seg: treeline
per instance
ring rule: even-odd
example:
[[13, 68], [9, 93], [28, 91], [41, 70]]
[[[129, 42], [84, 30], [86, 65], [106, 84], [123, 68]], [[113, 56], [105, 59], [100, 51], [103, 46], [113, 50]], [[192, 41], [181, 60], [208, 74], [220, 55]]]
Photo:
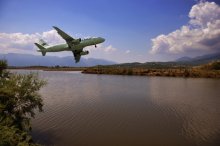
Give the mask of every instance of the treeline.
[[13, 74], [6, 70], [7, 66], [7, 62], [4, 60], [0, 60], [0, 146], [35, 146], [39, 144], [34, 143], [30, 134], [31, 128], [31, 118], [35, 116], [35, 110], [37, 109], [42, 112], [43, 103], [42, 99], [38, 92], [42, 86], [43, 86], [47, 83], [44, 81], [39, 79], [37, 75], [32, 73], [27, 75]]
[[162, 69], [161, 64], [157, 69], [154, 65], [154, 68], [145, 67], [141, 67], [136, 65], [132, 66], [130, 64], [129, 68], [127, 65], [126, 67], [122, 66], [99, 66], [87, 68], [83, 71], [83, 73], [98, 74], [106, 74], [125, 75], [132, 75], [151, 76], [161, 76], [180, 77], [195, 77], [214, 78], [220, 78], [220, 61], [216, 61], [211, 63], [199, 66], [194, 67], [186, 66], [177, 66], [167, 67], [167, 66], [163, 68]]

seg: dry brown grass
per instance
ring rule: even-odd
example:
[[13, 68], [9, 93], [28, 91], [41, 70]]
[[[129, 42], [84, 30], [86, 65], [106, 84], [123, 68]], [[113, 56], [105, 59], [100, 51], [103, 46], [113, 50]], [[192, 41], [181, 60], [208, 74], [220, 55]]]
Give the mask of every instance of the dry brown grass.
[[96, 74], [105, 74], [124, 75], [131, 75], [150, 76], [161, 76], [178, 77], [183, 77], [208, 78], [220, 78], [220, 70], [209, 70], [198, 67], [190, 68], [164, 69], [152, 69], [134, 68], [123, 68], [105, 67], [93, 67], [89, 68], [85, 68], [87, 69], [83, 70], [83, 73]]

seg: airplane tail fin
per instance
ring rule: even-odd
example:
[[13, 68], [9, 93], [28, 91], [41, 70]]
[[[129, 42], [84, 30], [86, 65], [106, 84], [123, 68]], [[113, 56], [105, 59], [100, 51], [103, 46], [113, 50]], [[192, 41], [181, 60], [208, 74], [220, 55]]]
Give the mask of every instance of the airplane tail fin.
[[37, 51], [42, 53], [42, 56], [45, 56], [46, 54], [46, 48], [43, 46], [37, 43], [33, 43], [41, 50], [37, 50]]

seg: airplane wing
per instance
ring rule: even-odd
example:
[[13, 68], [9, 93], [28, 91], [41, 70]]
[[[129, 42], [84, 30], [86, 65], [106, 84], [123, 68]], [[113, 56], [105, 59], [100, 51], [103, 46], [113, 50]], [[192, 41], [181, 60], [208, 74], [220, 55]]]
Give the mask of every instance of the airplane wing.
[[72, 45], [73, 40], [76, 40], [70, 36], [60, 29], [58, 27], [54, 26], [53, 27], [62, 38], [66, 41], [70, 48]]
[[81, 38], [77, 39], [75, 39], [60, 29], [58, 27], [54, 26], [53, 27], [61, 37], [65, 40], [69, 47], [70, 48], [74, 49], [73, 48], [74, 45], [78, 45], [81, 41]]
[[72, 51], [75, 59], [75, 63], [79, 62], [81, 57], [80, 53]]

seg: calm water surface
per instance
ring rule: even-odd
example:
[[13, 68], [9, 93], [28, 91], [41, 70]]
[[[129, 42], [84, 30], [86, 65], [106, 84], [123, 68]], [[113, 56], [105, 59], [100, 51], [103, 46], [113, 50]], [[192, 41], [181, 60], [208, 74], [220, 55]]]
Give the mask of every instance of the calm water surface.
[[[32, 134], [35, 141], [45, 145], [70, 146], [117, 146], [144, 146], [142, 145], [156, 146], [220, 146], [220, 80], [216, 79], [206, 79], [155, 77], [100, 75], [81, 74], [80, 72], [53, 72], [39, 71], [40, 77], [48, 80], [48, 85], [43, 88], [40, 92], [44, 100], [44, 112], [36, 115], [35, 119], [32, 120], [33, 130]], [[17, 71], [21, 73], [28, 71]]]

